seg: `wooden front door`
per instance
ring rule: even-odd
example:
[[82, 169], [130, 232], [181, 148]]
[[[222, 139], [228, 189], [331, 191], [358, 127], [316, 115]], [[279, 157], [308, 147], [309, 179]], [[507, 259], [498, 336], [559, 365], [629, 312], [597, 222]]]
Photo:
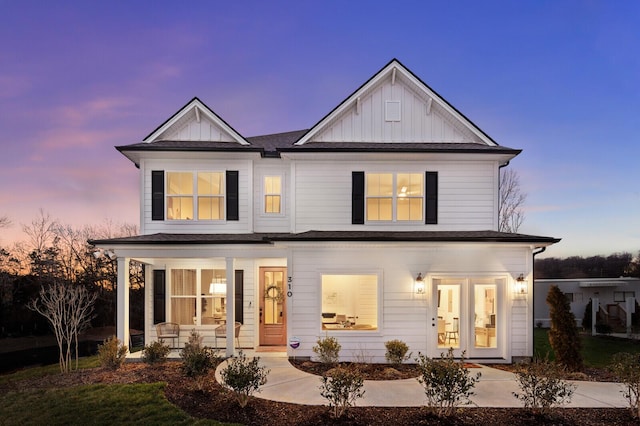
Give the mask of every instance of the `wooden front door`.
[[280, 267], [260, 267], [260, 273], [259, 314], [259, 324], [260, 346], [282, 346], [286, 345], [286, 289], [285, 284], [286, 268]]

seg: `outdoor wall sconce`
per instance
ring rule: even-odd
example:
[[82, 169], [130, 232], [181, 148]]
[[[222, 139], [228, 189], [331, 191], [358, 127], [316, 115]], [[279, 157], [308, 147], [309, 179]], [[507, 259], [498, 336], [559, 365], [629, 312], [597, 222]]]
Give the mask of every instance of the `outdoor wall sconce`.
[[525, 279], [523, 274], [521, 273], [516, 279], [515, 289], [515, 293], [523, 295], [526, 294], [528, 289], [527, 282]]
[[424, 279], [421, 274], [422, 273], [418, 273], [417, 277], [415, 278], [414, 289], [415, 293], [419, 295], [420, 295], [424, 294], [425, 290], [425, 286]]

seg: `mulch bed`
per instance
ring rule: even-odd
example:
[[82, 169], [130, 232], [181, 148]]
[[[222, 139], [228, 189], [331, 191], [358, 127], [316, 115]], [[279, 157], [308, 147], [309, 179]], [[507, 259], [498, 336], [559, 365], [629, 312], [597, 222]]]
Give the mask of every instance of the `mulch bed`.
[[141, 363], [128, 363], [116, 372], [99, 368], [8, 383], [0, 385], [0, 393], [37, 388], [54, 388], [96, 383], [148, 383], [162, 381], [167, 383], [165, 391], [168, 400], [194, 417], [214, 419], [219, 421], [253, 425], [382, 425], [396, 424], [417, 425], [485, 425], [516, 424], [523, 426], [544, 424], [565, 425], [622, 425], [637, 424], [626, 409], [572, 409], [566, 408], [554, 409], [549, 417], [534, 416], [524, 409], [482, 408], [461, 408], [454, 418], [442, 419], [428, 413], [424, 407], [391, 408], [387, 407], [352, 407], [342, 419], [332, 419], [328, 406], [309, 406], [269, 401], [253, 397], [245, 409], [240, 408], [230, 391], [218, 384], [211, 371], [203, 390], [196, 389], [195, 381], [182, 375], [179, 362], [169, 362], [161, 365], [151, 366]]

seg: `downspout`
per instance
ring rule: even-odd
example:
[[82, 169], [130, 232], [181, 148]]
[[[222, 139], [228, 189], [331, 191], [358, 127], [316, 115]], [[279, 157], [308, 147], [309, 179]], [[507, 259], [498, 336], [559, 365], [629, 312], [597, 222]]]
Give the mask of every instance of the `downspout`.
[[531, 335], [534, 343], [533, 348], [533, 354], [535, 357], [535, 339], [533, 339], [534, 334], [536, 325], [535, 326], [535, 305], [536, 301], [535, 296], [535, 259], [536, 255], [540, 254], [546, 251], [546, 246], [541, 248], [537, 251], [532, 252], [532, 295], [531, 293], [532, 301], [532, 319], [534, 319], [532, 322], [532, 333]]

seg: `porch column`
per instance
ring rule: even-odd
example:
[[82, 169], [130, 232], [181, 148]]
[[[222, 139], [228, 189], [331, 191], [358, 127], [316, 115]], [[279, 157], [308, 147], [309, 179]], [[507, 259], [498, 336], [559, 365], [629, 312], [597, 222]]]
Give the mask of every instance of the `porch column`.
[[129, 346], [130, 335], [129, 328], [129, 295], [130, 283], [129, 258], [121, 257], [117, 257], [117, 314], [116, 329], [117, 337], [123, 345]]
[[235, 275], [234, 258], [225, 258], [226, 264], [226, 281], [227, 285], [226, 294], [226, 336], [227, 334], [226, 343], [226, 356], [230, 357], [234, 355], [235, 351], [235, 290], [234, 292], [235, 285], [234, 281]]

